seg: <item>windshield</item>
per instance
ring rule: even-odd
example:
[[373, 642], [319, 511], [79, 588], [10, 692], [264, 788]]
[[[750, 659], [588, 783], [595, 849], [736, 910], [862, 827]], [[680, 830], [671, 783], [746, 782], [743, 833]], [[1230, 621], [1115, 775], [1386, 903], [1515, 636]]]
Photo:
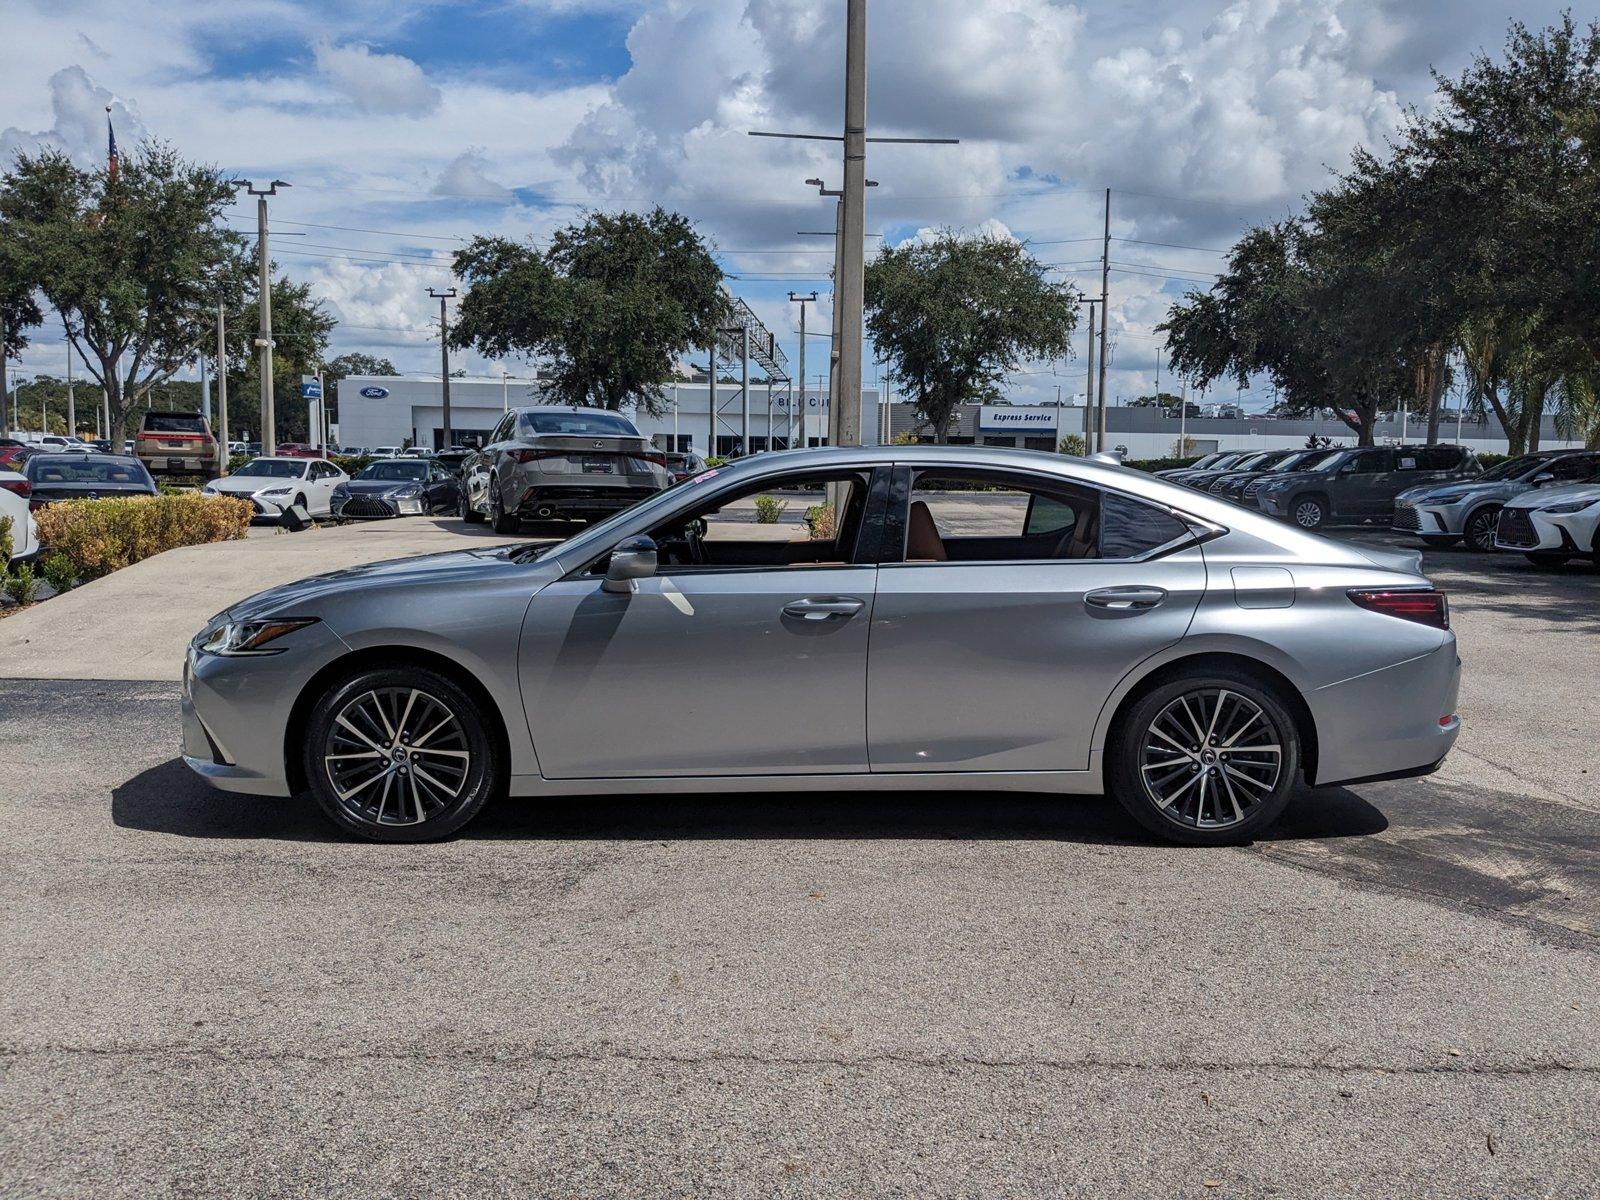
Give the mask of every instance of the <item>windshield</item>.
[[65, 457], [40, 455], [30, 458], [28, 465], [28, 475], [35, 484], [121, 484], [150, 485], [150, 480], [143, 467], [137, 460], [100, 455]]
[[1351, 452], [1346, 450], [1339, 450], [1328, 453], [1325, 457], [1304, 465], [1299, 469], [1310, 471], [1324, 472], [1334, 470], [1351, 456]]
[[1485, 482], [1519, 478], [1523, 475], [1533, 471], [1550, 460], [1548, 456], [1538, 455], [1521, 455], [1507, 460], [1487, 470], [1480, 478], [1480, 482]]
[[144, 432], [165, 433], [204, 433], [204, 419], [198, 415], [151, 412], [146, 414], [143, 426]]
[[597, 410], [590, 412], [558, 412], [532, 411], [522, 413], [519, 418], [519, 432], [524, 435], [537, 434], [558, 434], [588, 436], [613, 436], [636, 437], [640, 436], [636, 428], [625, 419], [603, 410]]
[[393, 461], [373, 464], [362, 470], [355, 478], [359, 480], [369, 480], [403, 482], [413, 482], [425, 480], [428, 474], [428, 466], [421, 462]]
[[248, 462], [230, 473], [235, 476], [279, 478], [298, 478], [302, 476], [305, 467], [300, 463], [263, 459], [258, 459]]
[[1247, 456], [1235, 464], [1232, 469], [1245, 470], [1268, 465], [1275, 460], [1276, 452], [1266, 452]]

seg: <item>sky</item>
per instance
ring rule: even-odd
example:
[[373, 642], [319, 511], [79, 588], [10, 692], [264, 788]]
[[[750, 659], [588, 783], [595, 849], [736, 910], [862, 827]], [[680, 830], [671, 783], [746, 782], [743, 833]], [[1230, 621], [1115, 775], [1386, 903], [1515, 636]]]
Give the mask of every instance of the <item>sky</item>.
[[[838, 134], [843, 125], [843, 0], [216, 0], [5, 0], [0, 55], [0, 158], [54, 144], [85, 164], [104, 162], [107, 103], [123, 150], [150, 136], [237, 177], [290, 182], [272, 202], [273, 256], [340, 320], [329, 355], [358, 350], [388, 357], [403, 371], [437, 371], [437, 305], [426, 292], [451, 285], [449, 254], [477, 233], [544, 240], [588, 210], [676, 208], [716, 247], [733, 293], [747, 300], [796, 361], [798, 312], [786, 293], [819, 291], [809, 328], [829, 327], [831, 239], [800, 234], [833, 228], [833, 208], [802, 181], [840, 182], [838, 144], [748, 137], [749, 129]], [[875, 145], [869, 148], [868, 251], [944, 228], [1023, 239], [1058, 277], [1098, 295], [1104, 188], [1112, 189], [1109, 394], [1130, 398], [1170, 384], [1155, 328], [1184, 292], [1207, 286], [1233, 239], [1252, 224], [1290, 215], [1362, 146], [1380, 147], [1410, 109], [1436, 102], [1430, 66], [1455, 75], [1480, 51], [1498, 54], [1510, 20], [1549, 24], [1562, 4], [1506, 0], [869, 0], [868, 132], [883, 137], [959, 137], [959, 145]], [[1083, 395], [1085, 330], [1071, 360], [1021, 364], [1002, 389], [1016, 403]], [[65, 370], [60, 335], [39, 330], [18, 374]], [[254, 230], [253, 201], [231, 210], [229, 224]], [[1250, 409], [1266, 408], [1271, 397], [1260, 385], [1237, 396]], [[498, 375], [500, 364], [458, 355], [468, 372]], [[808, 339], [812, 384], [827, 341]]]

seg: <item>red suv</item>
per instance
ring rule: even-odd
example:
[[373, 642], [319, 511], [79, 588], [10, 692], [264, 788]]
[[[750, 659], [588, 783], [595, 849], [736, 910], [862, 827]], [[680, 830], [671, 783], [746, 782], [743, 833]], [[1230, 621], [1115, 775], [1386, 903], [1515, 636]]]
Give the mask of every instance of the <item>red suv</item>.
[[135, 453], [151, 474], [203, 474], [214, 477], [218, 472], [218, 447], [204, 414], [196, 412], [165, 412], [151, 411], [146, 413], [135, 441]]
[[280, 443], [276, 449], [277, 456], [300, 458], [326, 458], [324, 451], [308, 444], [294, 443]]

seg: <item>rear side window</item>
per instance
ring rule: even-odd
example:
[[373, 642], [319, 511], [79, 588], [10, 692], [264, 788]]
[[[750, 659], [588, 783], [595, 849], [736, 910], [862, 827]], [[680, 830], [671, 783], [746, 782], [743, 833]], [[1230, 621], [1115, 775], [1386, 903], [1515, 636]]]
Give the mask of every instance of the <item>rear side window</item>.
[[524, 412], [519, 419], [519, 431], [524, 435], [553, 434], [583, 436], [639, 437], [638, 430], [624, 418], [603, 410], [588, 412]]
[[1142, 502], [1113, 493], [1104, 493], [1101, 505], [1101, 557], [1109, 559], [1128, 558], [1140, 556], [1185, 536], [1190, 532], [1184, 523], [1170, 513]]
[[197, 415], [150, 412], [145, 415], [143, 430], [150, 433], [205, 433], [204, 419]]

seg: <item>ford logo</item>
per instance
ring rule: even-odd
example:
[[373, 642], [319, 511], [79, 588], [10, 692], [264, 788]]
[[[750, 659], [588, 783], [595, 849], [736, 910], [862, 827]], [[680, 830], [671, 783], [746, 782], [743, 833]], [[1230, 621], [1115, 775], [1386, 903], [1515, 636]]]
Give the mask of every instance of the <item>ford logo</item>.
[[361, 389], [359, 394], [364, 397], [376, 399], [385, 398], [390, 394], [388, 389], [380, 386], [369, 386]]

